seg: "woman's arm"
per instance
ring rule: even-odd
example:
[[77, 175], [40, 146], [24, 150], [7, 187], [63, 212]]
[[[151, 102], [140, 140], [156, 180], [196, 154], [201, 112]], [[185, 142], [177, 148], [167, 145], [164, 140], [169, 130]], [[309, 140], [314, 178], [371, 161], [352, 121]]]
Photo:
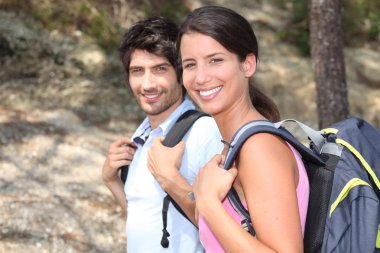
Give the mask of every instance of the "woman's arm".
[[[250, 212], [252, 221], [257, 237], [253, 237], [240, 226], [225, 210], [221, 203], [221, 194], [227, 195], [226, 184], [228, 189], [232, 183], [225, 179], [229, 176], [226, 171], [217, 168], [216, 164], [208, 164], [199, 176], [194, 186], [196, 194], [197, 207], [198, 211], [204, 218], [227, 252], [302, 252], [302, 232], [298, 210], [296, 191], [298, 180], [298, 172], [293, 154], [282, 140], [270, 134], [258, 134], [248, 139], [243, 146], [236, 162], [238, 169], [238, 176], [234, 184], [242, 201], [246, 201]], [[234, 173], [232, 169], [229, 173]]]

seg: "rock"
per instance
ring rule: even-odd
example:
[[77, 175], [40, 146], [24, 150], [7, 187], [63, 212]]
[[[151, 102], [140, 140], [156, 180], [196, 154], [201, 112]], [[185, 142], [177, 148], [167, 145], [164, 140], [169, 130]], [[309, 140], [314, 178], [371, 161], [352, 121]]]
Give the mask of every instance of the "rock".
[[345, 55], [347, 66], [346, 72], [348, 76], [355, 80], [360, 81], [360, 85], [365, 85], [372, 89], [380, 89], [380, 73], [379, 69], [380, 63], [380, 53], [375, 51], [363, 48], [347, 48], [345, 51]]

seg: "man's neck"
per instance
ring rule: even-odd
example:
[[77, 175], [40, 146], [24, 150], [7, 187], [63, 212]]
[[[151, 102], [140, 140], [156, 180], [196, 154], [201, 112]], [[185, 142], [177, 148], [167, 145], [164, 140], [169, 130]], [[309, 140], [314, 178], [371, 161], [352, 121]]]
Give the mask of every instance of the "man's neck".
[[179, 99], [178, 101], [166, 110], [156, 115], [147, 115], [151, 129], [152, 130], [156, 129], [156, 128], [168, 118], [169, 118], [172, 113], [181, 105], [184, 100], [185, 99]]

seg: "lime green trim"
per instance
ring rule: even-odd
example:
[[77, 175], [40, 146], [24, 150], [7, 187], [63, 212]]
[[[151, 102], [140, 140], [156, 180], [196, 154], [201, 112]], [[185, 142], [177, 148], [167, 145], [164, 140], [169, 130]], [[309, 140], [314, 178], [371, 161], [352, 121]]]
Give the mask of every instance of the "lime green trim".
[[380, 223], [378, 226], [378, 230], [376, 242], [376, 248], [379, 249], [380, 249]]
[[360, 153], [360, 152], [355, 149], [352, 145], [345, 141], [341, 139], [336, 139], [336, 143], [340, 144], [344, 146], [352, 152], [360, 161], [368, 173], [369, 173], [377, 187], [380, 191], [380, 182], [376, 175], [371, 167]]
[[331, 206], [330, 212], [329, 214], [330, 218], [333, 212], [337, 207], [339, 203], [343, 201], [345, 197], [347, 197], [351, 189], [359, 185], [366, 185], [371, 186], [366, 182], [358, 178], [353, 178], [344, 186], [342, 190], [339, 194], [337, 198], [333, 203]]
[[338, 129], [332, 128], [326, 128], [322, 130], [325, 134], [334, 134], [338, 133]]

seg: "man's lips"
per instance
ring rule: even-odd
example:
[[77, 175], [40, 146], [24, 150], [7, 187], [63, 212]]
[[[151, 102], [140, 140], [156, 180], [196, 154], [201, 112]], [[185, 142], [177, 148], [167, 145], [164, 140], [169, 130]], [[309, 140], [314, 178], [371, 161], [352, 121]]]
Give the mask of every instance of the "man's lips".
[[141, 93], [141, 96], [144, 101], [148, 103], [153, 103], [159, 101], [159, 100], [161, 97], [163, 93], [161, 92], [159, 93], [148, 93], [150, 94], [145, 93]]
[[159, 93], [155, 93], [157, 94], [143, 94], [143, 96], [149, 99], [154, 99], [160, 96], [162, 94]]

